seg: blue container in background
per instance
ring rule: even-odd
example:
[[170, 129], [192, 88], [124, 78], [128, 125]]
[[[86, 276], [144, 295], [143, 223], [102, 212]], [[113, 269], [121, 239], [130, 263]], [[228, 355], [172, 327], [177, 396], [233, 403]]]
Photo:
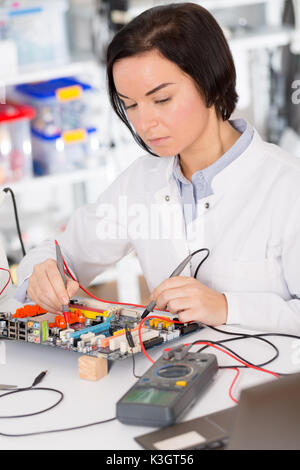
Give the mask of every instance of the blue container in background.
[[32, 123], [32, 128], [45, 136], [54, 136], [65, 131], [76, 129], [96, 127], [95, 122], [95, 117], [93, 112], [95, 96], [93, 87], [86, 83], [80, 81], [73, 77], [64, 77], [43, 82], [19, 85], [15, 88], [18, 100], [30, 105], [35, 108], [36, 116]]
[[100, 151], [101, 149], [98, 131], [96, 128], [89, 128], [80, 132], [73, 136], [71, 141], [65, 138], [65, 134], [59, 134], [51, 136], [44, 135], [33, 129], [32, 132], [32, 142], [33, 164], [34, 172], [37, 176], [41, 176], [49, 174], [55, 174], [73, 171], [86, 168], [94, 168], [98, 166], [100, 161]]

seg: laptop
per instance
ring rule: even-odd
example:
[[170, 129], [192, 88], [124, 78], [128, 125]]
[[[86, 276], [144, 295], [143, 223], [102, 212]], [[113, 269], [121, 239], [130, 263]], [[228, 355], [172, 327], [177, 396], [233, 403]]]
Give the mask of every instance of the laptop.
[[143, 448], [151, 450], [194, 450], [198, 449], [255, 450], [300, 450], [300, 372], [245, 389], [241, 393], [238, 405], [215, 413], [160, 429], [134, 438]]

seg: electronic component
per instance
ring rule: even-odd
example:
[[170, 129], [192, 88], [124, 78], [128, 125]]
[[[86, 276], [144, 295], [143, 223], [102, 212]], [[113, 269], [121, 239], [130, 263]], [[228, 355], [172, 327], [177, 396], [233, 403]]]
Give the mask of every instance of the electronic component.
[[19, 309], [14, 313], [0, 312], [0, 337], [54, 347], [104, 358], [110, 360], [117, 360], [126, 358], [141, 351], [140, 336], [145, 350], [149, 348], [178, 339], [182, 335], [202, 327], [195, 323], [174, 325], [169, 317], [164, 311], [164, 318], [160, 319], [152, 318], [146, 319], [143, 324], [139, 325], [143, 307], [130, 308], [125, 304], [114, 305], [90, 299], [72, 299], [69, 305], [69, 329], [64, 315], [57, 315], [50, 313], [36, 305], [27, 305]]
[[174, 424], [178, 418], [192, 406], [200, 396], [200, 394], [212, 380], [218, 369], [217, 359], [213, 354], [193, 353], [189, 352], [186, 346], [180, 346], [173, 350], [169, 348], [128, 391], [117, 403], [117, 417], [121, 423], [146, 426], [161, 427]]

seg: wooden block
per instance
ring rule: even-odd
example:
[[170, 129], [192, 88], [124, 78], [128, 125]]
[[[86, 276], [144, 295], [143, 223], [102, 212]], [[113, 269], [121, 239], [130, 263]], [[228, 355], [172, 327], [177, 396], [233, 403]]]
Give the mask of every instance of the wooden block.
[[91, 356], [85, 355], [78, 358], [78, 365], [79, 375], [81, 379], [96, 381], [102, 378], [108, 374], [108, 363], [107, 359]]

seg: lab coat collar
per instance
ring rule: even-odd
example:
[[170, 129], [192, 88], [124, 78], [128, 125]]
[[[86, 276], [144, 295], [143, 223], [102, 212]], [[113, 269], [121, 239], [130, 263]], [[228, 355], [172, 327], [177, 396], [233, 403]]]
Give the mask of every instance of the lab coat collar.
[[249, 145], [241, 155], [232, 162], [214, 177], [211, 184], [213, 192], [217, 194], [219, 192], [229, 191], [239, 186], [243, 185], [246, 179], [248, 180], [255, 171], [257, 171], [258, 167], [262, 165], [266, 157], [263, 147], [263, 141], [255, 128], [253, 138]]
[[[262, 164], [265, 158], [265, 155], [263, 151], [263, 141], [258, 132], [254, 128], [254, 133], [253, 138], [249, 145], [242, 154], [216, 175], [211, 182], [212, 189], [214, 195], [228, 191], [241, 185], [245, 179], [249, 179], [252, 173], [256, 171], [258, 167]], [[178, 200], [179, 194], [178, 189], [174, 179], [173, 170], [173, 166], [175, 157], [167, 157], [166, 186], [155, 194], [155, 199], [161, 201], [164, 199], [168, 201], [175, 196]]]

